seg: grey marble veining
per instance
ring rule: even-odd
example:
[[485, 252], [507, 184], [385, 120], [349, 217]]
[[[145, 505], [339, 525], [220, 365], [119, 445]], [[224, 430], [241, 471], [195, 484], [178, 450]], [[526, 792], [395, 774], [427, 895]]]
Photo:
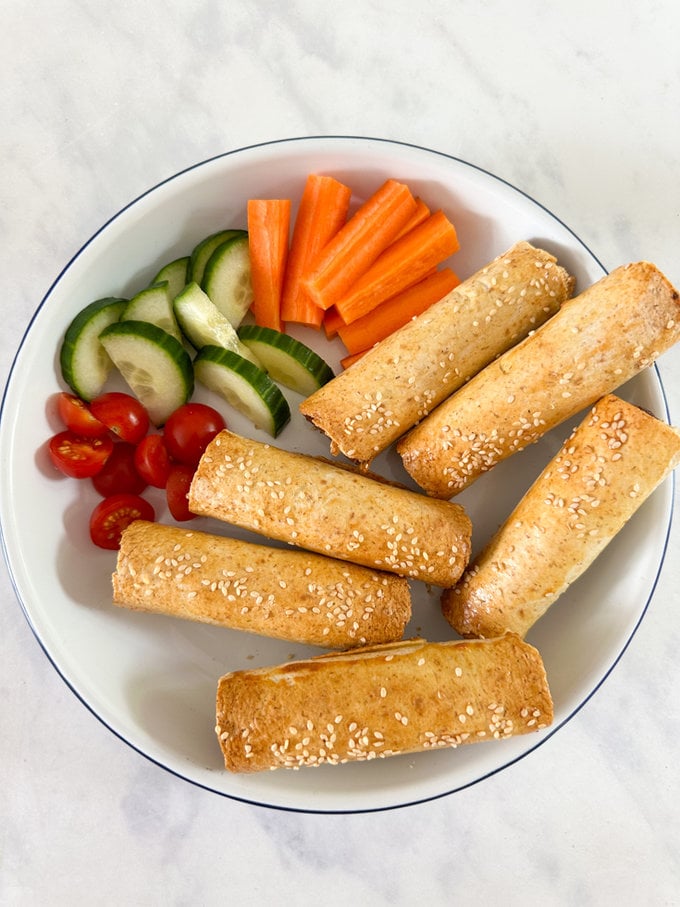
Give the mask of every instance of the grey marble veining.
[[[471, 161], [503, 177], [543, 203], [576, 232], [608, 268], [639, 257], [654, 261], [680, 285], [680, 110], [679, 13], [676, 2], [661, 0], [618, 15], [605, 4], [474, 3], [439, 0], [330, 4], [310, 2], [161, 4], [156, 0], [100, 6], [80, 0], [9, 1], [3, 8], [0, 32], [0, 227], [3, 286], [0, 379], [3, 384], [33, 311], [65, 263], [102, 224], [134, 197], [183, 167], [230, 149], [283, 137], [321, 134], [372, 135], [419, 144]], [[66, 687], [34, 639], [16, 599], [4, 561], [0, 569], [0, 903], [10, 905], [62, 905], [363, 904], [658, 905], [680, 905], [680, 819], [677, 811], [680, 720], [679, 522], [675, 517], [665, 566], [647, 614], [627, 651], [600, 690], [567, 725], [529, 757], [470, 789], [420, 806], [358, 816], [318, 816], [268, 810], [220, 798], [160, 770], [105, 729]], [[680, 423], [680, 353], [673, 349], [659, 363], [672, 417]]]

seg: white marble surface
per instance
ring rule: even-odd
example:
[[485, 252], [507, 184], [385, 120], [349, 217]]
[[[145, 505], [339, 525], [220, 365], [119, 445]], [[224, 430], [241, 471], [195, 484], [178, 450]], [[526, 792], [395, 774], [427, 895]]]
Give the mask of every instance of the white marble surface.
[[[368, 135], [417, 143], [478, 163], [539, 199], [575, 230], [609, 268], [629, 260], [649, 258], [680, 284], [680, 61], [677, 50], [680, 14], [676, 0], [654, 0], [622, 12], [604, 2], [565, 4], [383, 0], [334, 4], [305, 0], [186, 4], [124, 1], [107, 5], [81, 0], [5, 0], [0, 18], [0, 212], [3, 286], [0, 379], [3, 385], [32, 312], [63, 265], [101, 224], [140, 192], [181, 168], [226, 150], [281, 137], [328, 134]], [[427, 805], [359, 817], [288, 814], [220, 799], [160, 770], [107, 731], [68, 690], [39, 648], [17, 603], [4, 562], [0, 568], [0, 904], [119, 904], [372, 904], [454, 903], [591, 905], [680, 903], [679, 753], [680, 749], [679, 522], [675, 519], [668, 558], [650, 609], [631, 645], [600, 691], [569, 724], [530, 757], [479, 785]], [[680, 350], [673, 350], [659, 362], [673, 417], [680, 422]]]

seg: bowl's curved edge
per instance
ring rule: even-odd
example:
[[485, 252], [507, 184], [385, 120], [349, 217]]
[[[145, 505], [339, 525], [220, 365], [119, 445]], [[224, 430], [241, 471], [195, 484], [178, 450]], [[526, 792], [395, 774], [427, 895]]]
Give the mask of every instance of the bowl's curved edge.
[[[594, 688], [562, 721], [545, 732], [535, 744], [518, 755], [469, 782], [420, 798], [370, 807], [334, 808], [315, 808], [265, 802], [219, 790], [181, 773], [145, 752], [111, 726], [87, 701], [64, 674], [49, 652], [31, 618], [18, 585], [5, 537], [2, 516], [0, 511], [0, 544], [15, 594], [36, 641], [58, 674], [77, 699], [116, 737], [153, 764], [196, 787], [237, 802], [287, 812], [310, 814], [346, 815], [389, 811], [435, 801], [474, 786], [506, 769], [533, 753], [574, 717], [599, 690], [622, 658], [645, 616], [656, 589], [667, 552], [674, 514], [675, 475], [669, 477], [670, 489], [666, 532], [655, 576], [646, 601], [636, 622], [622, 648]], [[197, 169], [224, 158], [256, 149], [288, 144], [321, 141], [344, 143], [348, 142], [377, 143], [433, 154], [473, 169], [504, 185], [537, 206], [569, 233], [606, 275], [607, 269], [580, 237], [551, 210], [509, 181], [479, 166], [457, 157], [419, 145], [385, 138], [347, 135], [317, 135], [293, 137], [257, 143], [217, 154], [182, 169], [158, 182], [134, 198], [103, 223], [77, 251], [55, 277], [30, 319], [10, 367], [0, 403], [0, 427], [16, 366], [35, 320], [63, 276], [96, 238], [124, 213], [159, 188]], [[666, 421], [670, 421], [668, 402], [657, 364], [652, 367], [660, 393]]]

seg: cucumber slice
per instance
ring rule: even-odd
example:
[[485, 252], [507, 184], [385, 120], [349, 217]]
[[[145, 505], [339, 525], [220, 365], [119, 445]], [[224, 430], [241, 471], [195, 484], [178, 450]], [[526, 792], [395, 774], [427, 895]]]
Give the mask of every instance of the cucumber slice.
[[198, 349], [208, 345], [224, 347], [249, 360], [259, 367], [260, 363], [252, 352], [240, 340], [234, 328], [225, 316], [219, 311], [206, 294], [195, 282], [190, 282], [174, 301], [175, 314], [182, 331], [193, 346]]
[[229, 239], [216, 247], [206, 265], [201, 285], [208, 296], [222, 314], [236, 327], [240, 325], [254, 298], [252, 284], [248, 235], [246, 233]]
[[148, 322], [158, 326], [181, 342], [183, 338], [174, 313], [173, 298], [168, 281], [162, 281], [143, 290], [134, 296], [126, 306], [121, 316], [121, 321], [132, 320]]
[[249, 419], [256, 428], [266, 431], [273, 437], [277, 436], [289, 420], [291, 416], [289, 405], [279, 388], [262, 369], [230, 350], [214, 346], [207, 346], [200, 350], [194, 362], [195, 379], [221, 396], [230, 404]]
[[241, 326], [238, 331], [239, 338], [256, 356], [264, 368], [274, 380], [299, 393], [308, 396], [335, 377], [331, 368], [317, 353], [303, 343], [288, 335], [268, 327], [249, 324]]
[[200, 285], [202, 281], [204, 272], [207, 263], [215, 249], [224, 242], [239, 235], [247, 235], [246, 231], [238, 229], [225, 229], [209, 235], [199, 242], [192, 252], [187, 270], [186, 283], [193, 281]]
[[184, 256], [168, 263], [162, 267], [151, 282], [151, 285], [167, 281], [169, 286], [169, 291], [172, 299], [181, 291], [188, 281], [187, 275], [190, 258], [189, 256]]
[[78, 396], [87, 401], [94, 399], [101, 391], [113, 366], [111, 359], [99, 340], [100, 333], [109, 325], [118, 321], [127, 303], [126, 299], [109, 297], [93, 301], [77, 314], [66, 330], [60, 351], [60, 366], [64, 380]]
[[121, 321], [106, 327], [100, 336], [101, 343], [132, 391], [146, 408], [154, 425], [161, 426], [173, 411], [186, 402], [193, 394], [194, 380], [191, 358], [180, 342], [156, 325], [140, 321]]

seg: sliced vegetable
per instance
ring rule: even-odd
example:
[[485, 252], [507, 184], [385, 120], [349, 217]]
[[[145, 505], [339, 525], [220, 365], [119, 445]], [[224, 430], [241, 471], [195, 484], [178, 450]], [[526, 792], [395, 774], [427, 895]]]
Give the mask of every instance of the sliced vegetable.
[[163, 436], [159, 434], [148, 434], [135, 448], [134, 460], [137, 471], [148, 484], [158, 488], [165, 488], [172, 464]]
[[90, 405], [92, 413], [111, 431], [122, 440], [130, 444], [136, 444], [145, 436], [148, 430], [150, 421], [148, 412], [138, 399], [128, 394], [114, 391], [105, 393], [94, 399]]
[[198, 381], [221, 396], [237, 410], [246, 416], [257, 427], [276, 437], [290, 418], [290, 408], [280, 389], [262, 369], [232, 351], [219, 347], [207, 346], [200, 350], [194, 362], [195, 375]]
[[183, 332], [194, 347], [199, 350], [206, 345], [219, 346], [232, 351], [252, 361], [254, 365], [259, 365], [254, 356], [241, 342], [235, 329], [225, 315], [221, 313], [203, 290], [196, 283], [190, 282], [175, 300], [174, 306], [177, 319]]
[[86, 437], [104, 437], [108, 432], [108, 428], [93, 415], [88, 404], [77, 396], [66, 392], [60, 392], [57, 396], [57, 408], [60, 419], [66, 428], [79, 435]]
[[193, 281], [200, 285], [203, 279], [204, 271], [209, 260], [216, 248], [226, 241], [240, 235], [245, 235], [246, 231], [238, 229], [223, 229], [207, 236], [196, 245], [191, 254], [189, 263], [187, 268], [186, 283]]
[[312, 173], [307, 178], [296, 215], [285, 274], [281, 306], [281, 318], [283, 322], [301, 323], [319, 327], [323, 319], [323, 310], [313, 302], [302, 285], [301, 279], [323, 247], [329, 242], [346, 222], [352, 193], [350, 188], [329, 175]]
[[127, 321], [110, 325], [102, 333], [99, 339], [132, 391], [146, 409], [153, 424], [157, 426], [162, 425], [171, 413], [188, 400], [193, 391], [194, 381], [191, 359], [181, 343], [160, 328], [147, 322]]
[[281, 303], [288, 252], [290, 225], [291, 203], [289, 199], [249, 199], [247, 207], [249, 246], [253, 295], [251, 311], [257, 323], [278, 330], [282, 329], [281, 312]]
[[257, 325], [242, 325], [238, 332], [243, 343], [250, 348], [272, 379], [301, 394], [308, 396], [334, 377], [332, 369], [319, 355], [305, 344], [286, 334], [275, 330]]
[[248, 236], [245, 232], [239, 231], [236, 236], [230, 238], [216, 247], [206, 265], [202, 280], [201, 286], [216, 307], [235, 328], [240, 324], [253, 301], [254, 296], [251, 275], [251, 265]]
[[324, 312], [323, 326], [326, 338], [330, 340], [337, 336], [339, 327], [345, 323], [335, 307], [333, 306]]
[[128, 320], [145, 321], [156, 325], [161, 328], [181, 342], [182, 336], [174, 313], [173, 304], [173, 298], [168, 281], [163, 281], [146, 288], [132, 298], [123, 311], [120, 320]]
[[327, 309], [345, 295], [353, 285], [395, 238], [416, 210], [416, 202], [409, 188], [403, 183], [390, 179], [385, 182], [356, 212], [325, 246], [312, 265], [310, 270], [303, 280], [303, 285], [315, 303], [323, 309]]
[[112, 368], [112, 362], [99, 341], [99, 335], [105, 327], [118, 321], [128, 300], [112, 297], [95, 300], [79, 312], [67, 328], [60, 351], [60, 365], [64, 380], [81, 399], [89, 401], [99, 394]]
[[166, 486], [166, 499], [172, 517], [179, 522], [185, 522], [193, 519], [197, 516], [189, 510], [188, 495], [195, 469], [184, 464], [176, 464], [171, 467]]
[[348, 355], [340, 359], [340, 363], [344, 370], [348, 368], [364, 356], [369, 350], [367, 349], [356, 353]]
[[459, 244], [455, 228], [442, 211], [437, 211], [422, 223], [396, 241], [380, 255], [370, 268], [335, 304], [344, 321], [348, 324], [372, 310], [381, 303], [422, 279], [431, 270], [458, 250]]
[[226, 428], [225, 420], [217, 410], [205, 404], [189, 402], [175, 411], [165, 423], [163, 434], [166, 447], [171, 457], [178, 462], [195, 468], [209, 443], [218, 433]]
[[431, 215], [431, 211], [425, 202], [420, 197], [415, 197], [416, 208], [413, 214], [399, 232], [395, 238], [395, 240], [399, 238], [403, 235], [408, 232], [416, 226], [425, 221]]
[[90, 518], [90, 537], [94, 544], [104, 549], [115, 550], [120, 547], [120, 542], [123, 531], [134, 521], [140, 519], [152, 522], [155, 518], [154, 508], [149, 502], [137, 495], [126, 493], [119, 493], [106, 498], [95, 507]]
[[139, 494], [147, 487], [147, 482], [138, 472], [135, 465], [135, 446], [124, 442], [114, 443], [112, 452], [101, 469], [91, 480], [94, 488], [103, 497], [108, 497], [114, 494], [123, 493]]
[[184, 256], [169, 262], [160, 269], [151, 282], [151, 285], [167, 282], [170, 294], [173, 299], [182, 289], [188, 281], [187, 277], [190, 258], [189, 256]]
[[52, 437], [48, 444], [48, 451], [53, 464], [56, 468], [69, 477], [80, 479], [92, 477], [103, 468], [106, 461], [112, 452], [114, 444], [113, 439], [108, 435], [101, 438], [89, 438], [77, 435], [69, 430], [65, 430]]
[[460, 283], [459, 277], [449, 268], [441, 268], [420, 282], [385, 301], [365, 315], [348, 324], [341, 321], [338, 328], [338, 333], [349, 354], [366, 350], [392, 333], [445, 296]]

